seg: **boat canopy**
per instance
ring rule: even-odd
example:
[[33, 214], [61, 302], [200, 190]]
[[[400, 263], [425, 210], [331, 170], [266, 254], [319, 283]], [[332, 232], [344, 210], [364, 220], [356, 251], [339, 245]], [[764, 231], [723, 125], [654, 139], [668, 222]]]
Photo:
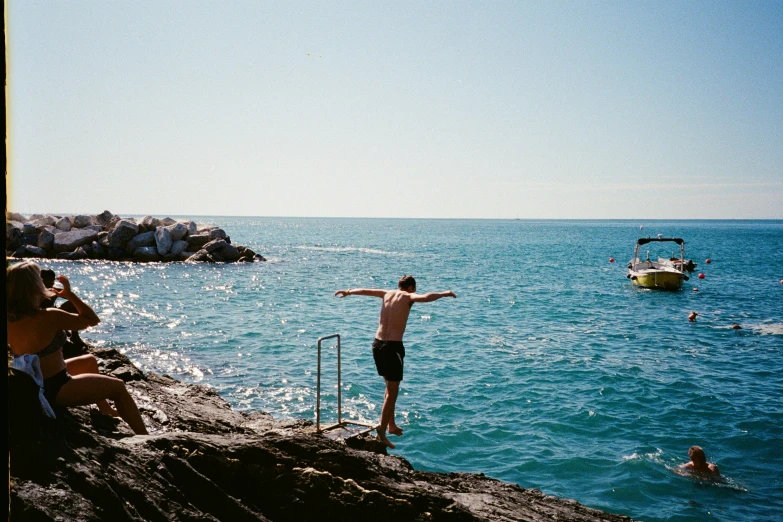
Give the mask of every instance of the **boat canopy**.
[[684, 240], [681, 238], [653, 238], [647, 237], [649, 238], [639, 238], [636, 245], [643, 245], [652, 242], [674, 242], [682, 246], [684, 245]]

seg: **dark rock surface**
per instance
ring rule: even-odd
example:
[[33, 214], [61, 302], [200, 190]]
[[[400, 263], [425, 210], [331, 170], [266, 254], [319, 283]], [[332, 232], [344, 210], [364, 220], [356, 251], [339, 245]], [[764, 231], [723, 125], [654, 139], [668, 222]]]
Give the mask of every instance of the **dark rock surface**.
[[[276, 421], [266, 414], [236, 412], [209, 387], [185, 384], [168, 377], [151, 373], [145, 375], [117, 350], [83, 347], [98, 357], [103, 372], [124, 379], [139, 406], [152, 435], [135, 437], [124, 422], [100, 415], [94, 407], [58, 409], [56, 421], [33, 415], [36, 389], [27, 376], [9, 373], [10, 521], [306, 521], [310, 520], [439, 521], [627, 521], [632, 519], [591, 509], [576, 503], [475, 474], [418, 472], [403, 458], [387, 455], [385, 449], [370, 439], [350, 439], [350, 445], [318, 435], [310, 421]], [[82, 353], [72, 346], [66, 356]]]

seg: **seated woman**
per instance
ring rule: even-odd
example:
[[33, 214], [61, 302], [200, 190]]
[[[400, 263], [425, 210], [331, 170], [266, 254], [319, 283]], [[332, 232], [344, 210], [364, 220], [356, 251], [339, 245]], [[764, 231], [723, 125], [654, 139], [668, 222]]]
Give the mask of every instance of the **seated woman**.
[[[28, 260], [7, 268], [6, 278], [7, 300], [7, 341], [15, 355], [38, 354], [44, 379], [44, 394], [51, 405], [65, 407], [97, 404], [101, 413], [120, 417], [127, 422], [136, 434], [148, 434], [136, 404], [122, 380], [109, 376], [99, 374], [97, 360], [92, 354], [65, 360], [61, 349], [66, 339], [65, 330], [80, 330], [99, 324], [99, 318], [92, 309], [72, 292], [67, 278], [62, 275], [56, 277], [64, 288], [46, 289], [38, 265]], [[76, 314], [55, 308], [41, 309], [41, 303], [54, 296], [66, 299], [74, 306]], [[113, 401], [116, 410], [109, 405], [107, 399]]]

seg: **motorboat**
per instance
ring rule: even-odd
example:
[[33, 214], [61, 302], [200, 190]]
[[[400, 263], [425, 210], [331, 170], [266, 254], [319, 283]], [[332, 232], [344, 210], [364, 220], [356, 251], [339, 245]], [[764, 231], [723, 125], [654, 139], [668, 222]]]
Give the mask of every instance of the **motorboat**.
[[[680, 238], [665, 238], [661, 236], [655, 238], [639, 238], [636, 243], [633, 259], [629, 262], [627, 276], [634, 284], [643, 288], [669, 290], [679, 290], [684, 282], [690, 278], [683, 271], [687, 265], [684, 255], [684, 240]], [[651, 243], [661, 243], [664, 242], [673, 242], [680, 246], [680, 257], [671, 256], [666, 258], [659, 258], [655, 261], [651, 260], [649, 249], [644, 260], [639, 257], [640, 248]]]

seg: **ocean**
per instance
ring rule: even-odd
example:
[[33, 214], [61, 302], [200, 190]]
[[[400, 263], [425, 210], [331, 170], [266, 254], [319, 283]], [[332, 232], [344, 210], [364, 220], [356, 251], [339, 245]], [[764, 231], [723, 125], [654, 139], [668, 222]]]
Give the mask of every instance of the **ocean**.
[[[81, 334], [90, 343], [123, 351], [142, 369], [213, 387], [237, 410], [269, 412], [277, 418], [316, 418], [317, 338], [341, 334], [343, 417], [375, 423], [383, 400], [383, 379], [376, 374], [371, 351], [381, 301], [367, 296], [333, 297], [334, 290], [349, 288], [393, 288], [404, 273], [416, 276], [419, 292], [452, 290], [459, 296], [413, 306], [406, 334], [405, 375], [397, 405], [397, 422], [405, 431], [392, 454], [404, 457], [419, 470], [475, 472], [578, 501], [588, 506], [646, 521], [783, 520], [783, 221], [667, 221], [633, 220], [561, 221], [197, 217], [195, 221], [224, 227], [235, 243], [246, 245], [269, 259], [263, 263], [214, 265], [44, 261], [41, 265], [67, 275], [79, 294], [96, 309], [103, 322]], [[679, 292], [636, 289], [625, 276], [637, 237], [683, 237], [686, 257], [699, 265]], [[705, 482], [673, 473], [692, 445], [702, 446], [724, 475], [720, 483]], [[321, 422], [334, 422], [337, 409], [336, 352], [334, 340], [324, 342]], [[667, 246], [666, 256], [679, 251]]]

